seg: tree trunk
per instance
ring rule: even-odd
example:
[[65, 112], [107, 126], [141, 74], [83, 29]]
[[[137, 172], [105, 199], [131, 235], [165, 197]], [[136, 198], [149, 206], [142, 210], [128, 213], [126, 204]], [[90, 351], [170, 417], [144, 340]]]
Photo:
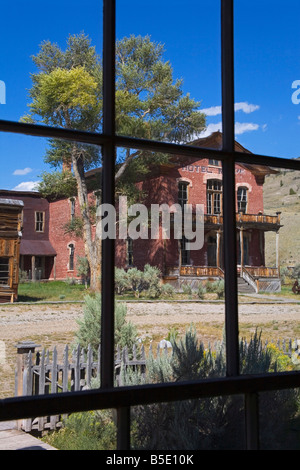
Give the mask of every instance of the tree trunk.
[[83, 222], [83, 238], [86, 256], [88, 260], [90, 269], [90, 288], [94, 291], [100, 291], [101, 285], [100, 277], [101, 271], [101, 241], [96, 237], [93, 241], [92, 230], [92, 223], [90, 217], [88, 194], [85, 179], [83, 157], [81, 153], [79, 153], [75, 143], [72, 153], [72, 161], [73, 169], [77, 184], [78, 201], [79, 201], [80, 210]]

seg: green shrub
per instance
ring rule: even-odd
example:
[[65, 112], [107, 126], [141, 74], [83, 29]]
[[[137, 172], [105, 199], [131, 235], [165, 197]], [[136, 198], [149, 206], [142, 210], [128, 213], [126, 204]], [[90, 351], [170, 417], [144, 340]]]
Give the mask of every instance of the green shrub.
[[[244, 405], [242, 396], [222, 396], [176, 402], [166, 404], [162, 403], [134, 408], [135, 436], [134, 444], [135, 448], [146, 449], [174, 450], [178, 449], [193, 450], [218, 450], [241, 449], [245, 448], [243, 423], [244, 419]], [[152, 374], [165, 380], [180, 381], [222, 377], [226, 375], [226, 365], [225, 346], [223, 342], [213, 351], [197, 341], [195, 328], [190, 328], [182, 340], [173, 343], [173, 354], [169, 361], [169, 370], [166, 364], [158, 362], [156, 368]], [[261, 393], [260, 398], [261, 419], [263, 424], [261, 428], [261, 436], [262, 449], [290, 449], [292, 444], [299, 449], [298, 435], [288, 427], [292, 421], [296, 424], [298, 408], [298, 392], [290, 390]], [[262, 346], [261, 337], [256, 333], [248, 345], [245, 341], [240, 341], [240, 354], [241, 374], [255, 374], [272, 372], [279, 369], [278, 360], [281, 356]]]
[[130, 288], [134, 293], [135, 297], [139, 297], [144, 287], [143, 279], [143, 275], [142, 271], [141, 271], [136, 268], [130, 268], [127, 272], [127, 276], [129, 283]]
[[218, 298], [220, 299], [224, 297], [225, 290], [224, 289], [224, 281], [225, 280], [221, 280], [223, 279], [215, 281], [212, 285], [212, 291], [217, 294]]
[[[244, 435], [244, 402], [242, 396], [217, 396], [198, 399], [133, 407], [131, 411], [132, 433], [131, 449], [166, 450], [237, 450], [245, 448]], [[193, 380], [222, 377], [226, 376], [226, 359], [224, 342], [218, 344], [214, 350], [204, 347], [203, 343], [198, 341], [195, 328], [191, 326], [181, 340], [176, 334], [169, 335], [173, 345], [173, 355], [148, 356], [145, 379], [138, 370], [123, 370], [123, 385]], [[299, 448], [297, 420], [299, 393], [293, 390], [260, 393], [260, 418], [262, 425], [260, 431], [261, 448], [271, 450]], [[116, 431], [113, 413], [106, 411], [73, 414], [65, 421], [64, 426], [60, 431], [52, 433], [47, 437], [47, 442], [60, 450], [111, 450], [115, 448], [116, 438]], [[273, 345], [266, 347], [262, 346], [261, 335], [256, 331], [249, 344], [244, 340], [240, 340], [240, 356], [241, 374], [253, 374], [268, 373], [278, 370], [285, 370], [290, 366], [289, 359], [285, 356]]]
[[88, 283], [90, 272], [89, 263], [87, 257], [85, 257], [77, 256], [77, 262], [76, 267], [78, 275], [81, 277], [85, 284], [86, 289], [88, 287]]
[[206, 292], [206, 288], [201, 284], [203, 283], [199, 283], [198, 290], [197, 289], [197, 294], [200, 299], [203, 299]]
[[115, 268], [115, 293], [119, 295], [123, 294], [130, 289], [130, 282], [128, 278], [127, 273], [123, 268]]
[[143, 279], [144, 285], [144, 289], [148, 294], [148, 296], [152, 298], [156, 298], [160, 297], [162, 291], [160, 275], [161, 275], [160, 270], [156, 267], [150, 266], [148, 263], [144, 268]]
[[167, 283], [161, 286], [161, 295], [167, 297], [174, 297], [175, 293], [175, 288], [171, 285]]
[[[86, 296], [83, 308], [83, 318], [77, 320], [79, 328], [75, 335], [80, 346], [86, 349], [90, 343], [93, 350], [97, 351], [100, 343], [101, 333], [101, 298], [100, 294], [96, 294], [96, 297]], [[127, 307], [125, 303], [116, 302], [115, 307], [115, 345], [120, 345], [121, 348], [127, 345], [130, 351], [137, 340], [137, 331], [134, 325], [130, 322], [126, 322]]]
[[287, 267], [281, 267], [280, 270], [280, 275], [281, 281], [284, 285], [287, 281], [291, 276], [291, 275]]
[[182, 290], [185, 295], [192, 295], [192, 286], [191, 288], [190, 284], [183, 284], [182, 286]]
[[47, 443], [60, 450], [114, 450], [116, 447], [116, 429], [110, 410], [103, 410], [101, 411], [92, 411], [88, 412], [71, 414], [65, 421], [62, 429], [49, 434], [44, 439]]
[[296, 264], [292, 272], [292, 278], [297, 279], [299, 279], [300, 277], [300, 264], [298, 264], [300, 263]]
[[26, 271], [19, 269], [19, 283], [23, 283], [27, 281], [28, 281], [28, 273]]
[[143, 291], [146, 295], [151, 298], [157, 298], [162, 294], [161, 278], [160, 280], [161, 275], [160, 270], [156, 267], [150, 266], [149, 264], [145, 264], [144, 271], [142, 271], [136, 268], [130, 268], [127, 272], [121, 268], [115, 268], [115, 292], [120, 295], [121, 295], [127, 292], [133, 292], [138, 299]]
[[210, 293], [214, 292], [213, 283], [211, 281], [207, 281], [205, 285], [206, 290], [209, 294]]

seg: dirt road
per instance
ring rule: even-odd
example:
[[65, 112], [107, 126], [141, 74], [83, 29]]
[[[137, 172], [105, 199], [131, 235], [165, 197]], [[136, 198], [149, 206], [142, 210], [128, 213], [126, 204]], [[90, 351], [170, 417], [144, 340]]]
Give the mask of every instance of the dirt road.
[[[65, 345], [74, 343], [74, 334], [78, 328], [77, 319], [82, 316], [82, 303], [62, 304], [9, 305], [0, 306], [0, 399], [14, 394], [14, 371], [16, 363], [16, 345], [19, 341], [30, 340], [34, 341], [43, 348], [52, 350], [55, 345], [60, 356]], [[133, 302], [127, 304], [127, 320], [132, 322], [137, 327], [139, 335], [145, 343], [159, 341], [167, 336], [168, 332], [173, 328], [182, 334], [189, 325], [194, 324], [200, 338], [205, 342], [221, 339], [224, 321], [224, 304], [218, 303], [186, 302]], [[300, 304], [270, 304], [250, 302], [240, 304], [239, 322], [241, 335], [252, 334], [257, 326], [272, 339], [279, 338], [283, 339], [300, 337]]]
[[[17, 341], [31, 337], [56, 335], [71, 334], [78, 328], [76, 320], [82, 316], [82, 303], [57, 304], [13, 305], [0, 306], [0, 341], [10, 340]], [[224, 323], [224, 304], [220, 303], [180, 302], [134, 302], [127, 304], [127, 318], [141, 330], [144, 326], [163, 327], [181, 324], [186, 325], [199, 323]], [[298, 323], [300, 319], [300, 304], [295, 303], [279, 304], [249, 302], [240, 304], [239, 309], [239, 323], [265, 324], [270, 322], [289, 323]]]

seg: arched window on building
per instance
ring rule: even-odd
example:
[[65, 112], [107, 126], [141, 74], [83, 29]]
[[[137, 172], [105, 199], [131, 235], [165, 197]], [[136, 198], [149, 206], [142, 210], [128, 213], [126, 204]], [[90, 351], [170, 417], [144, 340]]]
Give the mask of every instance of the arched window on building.
[[188, 202], [188, 185], [189, 183], [185, 181], [179, 181], [178, 184], [178, 205], [179, 203], [182, 209], [183, 209], [185, 204], [189, 203]]
[[222, 212], [222, 181], [220, 180], [210, 179], [208, 180], [207, 181], [207, 214], [215, 215], [216, 214], [221, 214]]
[[72, 243], [71, 242], [68, 246], [69, 250], [69, 270], [73, 271], [74, 269], [74, 259], [75, 245]]
[[182, 266], [189, 265], [190, 263], [190, 251], [187, 247], [188, 240], [183, 236], [181, 240], [180, 239], [181, 251], [181, 264]]
[[132, 238], [128, 237], [126, 243], [126, 257], [127, 265], [129, 266], [133, 266], [133, 242]]
[[247, 211], [248, 193], [248, 189], [245, 187], [238, 187], [237, 194], [237, 204], [238, 212], [246, 213]]
[[75, 217], [75, 198], [71, 198], [70, 201], [70, 217], [71, 221], [73, 221]]

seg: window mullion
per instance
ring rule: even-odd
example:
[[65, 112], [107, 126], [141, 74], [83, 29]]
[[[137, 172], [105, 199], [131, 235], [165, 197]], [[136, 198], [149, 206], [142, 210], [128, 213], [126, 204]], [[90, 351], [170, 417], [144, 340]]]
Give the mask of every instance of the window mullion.
[[[222, 52], [222, 113], [223, 135], [223, 150], [231, 154], [228, 159], [223, 160], [224, 196], [223, 200], [224, 208], [224, 237], [225, 291], [225, 317], [227, 372], [228, 376], [239, 376], [239, 351], [238, 328], [238, 309], [237, 280], [236, 227], [235, 202], [235, 153], [234, 127], [235, 123], [234, 112], [234, 0], [221, 0], [221, 20], [222, 30], [221, 34]], [[258, 448], [259, 439], [258, 400], [257, 394], [246, 393], [245, 398], [245, 416], [246, 446], [249, 450]]]
[[[103, 7], [103, 132], [111, 138], [102, 146], [103, 156], [102, 187], [102, 203], [107, 204], [114, 205], [114, 200], [115, 156], [115, 148], [114, 144], [115, 126], [115, 1], [111, 0], [104, 0]], [[115, 262], [114, 257], [115, 246], [113, 238], [108, 237], [102, 240], [102, 250], [101, 277], [102, 289], [101, 312], [101, 388], [112, 388], [114, 385], [114, 266]]]
[[221, 36], [222, 58], [222, 114], [223, 136], [223, 150], [232, 154], [223, 161], [223, 215], [224, 244], [225, 284], [225, 323], [227, 355], [227, 375], [232, 376], [239, 374], [238, 320], [237, 278], [236, 233], [235, 198], [235, 171], [234, 148], [234, 64], [233, 57], [234, 53], [233, 48], [233, 0], [221, 0], [221, 23], [222, 27]]
[[[102, 174], [103, 192], [103, 198], [102, 203], [115, 206], [115, 156], [116, 152], [115, 141], [115, 54], [116, 32], [116, 4], [115, 0], [104, 0], [103, 5], [103, 119], [103, 133], [111, 139], [103, 145], [103, 170]], [[114, 318], [115, 314], [114, 297], [115, 241], [109, 237], [102, 241], [102, 287], [101, 322], [101, 388], [114, 388]], [[117, 448], [120, 450], [125, 450], [130, 448], [130, 407], [121, 407], [117, 409]]]

